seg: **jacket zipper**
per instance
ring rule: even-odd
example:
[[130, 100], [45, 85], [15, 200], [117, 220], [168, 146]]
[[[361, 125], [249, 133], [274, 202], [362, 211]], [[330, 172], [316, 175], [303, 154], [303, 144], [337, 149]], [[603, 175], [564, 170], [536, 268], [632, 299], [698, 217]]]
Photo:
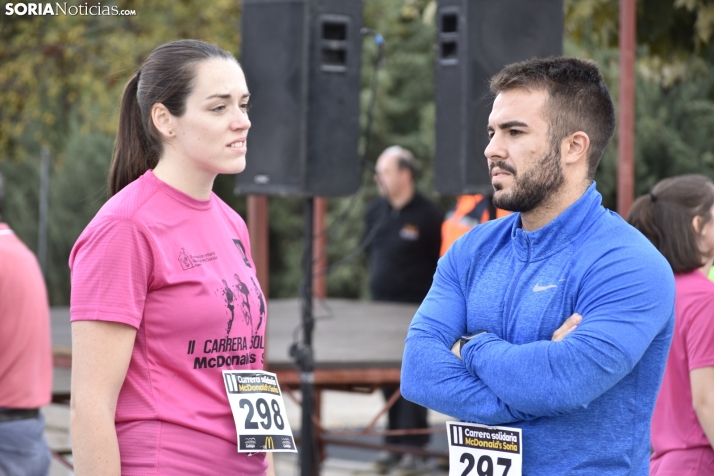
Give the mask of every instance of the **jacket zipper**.
[[[530, 243], [525, 231], [524, 230], [524, 235], [527, 245], [527, 259], [525, 264], [517, 276], [516, 280], [509, 293], [506, 310], [503, 321], [505, 325], [509, 319], [513, 300], [515, 291], [522, 276], [525, 270], [529, 264], [531, 255]], [[503, 335], [505, 339], [505, 329], [503, 329]]]

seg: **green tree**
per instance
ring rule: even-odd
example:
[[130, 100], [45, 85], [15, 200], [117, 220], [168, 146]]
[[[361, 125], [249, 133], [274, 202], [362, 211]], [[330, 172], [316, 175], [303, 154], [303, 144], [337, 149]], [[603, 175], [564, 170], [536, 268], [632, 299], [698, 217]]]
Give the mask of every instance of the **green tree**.
[[[638, 66], [641, 74], [648, 79], [661, 82], [667, 86], [693, 75], [702, 76], [708, 72], [708, 66], [714, 59], [714, 0], [640, 0], [637, 5], [637, 43], [641, 52], [638, 56]], [[619, 0], [565, 0], [565, 21], [566, 39], [594, 53], [598, 49], [617, 49], [619, 39]]]
[[[714, 125], [710, 117], [714, 101], [711, 31], [707, 29], [709, 15], [714, 2], [659, 0], [638, 3], [638, 47], [637, 60], [635, 154], [635, 192], [637, 196], [646, 193], [655, 183], [663, 178], [684, 173], [702, 173], [714, 177], [711, 163], [714, 144]], [[566, 0], [566, 54], [595, 60], [599, 64], [617, 107], [619, 72], [618, 29], [619, 2], [612, 0]], [[615, 209], [617, 194], [617, 135], [606, 151], [596, 175], [596, 180], [605, 206]]]
[[[218, 0], [205, 4], [199, 2], [160, 0], [148, 3], [130, 0], [122, 3], [118, 8], [137, 12], [134, 16], [88, 15], [26, 16], [8, 15], [0, 16], [0, 60], [3, 66], [0, 70], [0, 103], [4, 104], [0, 112], [0, 158], [25, 159], [35, 143], [49, 147], [60, 154], [67, 139], [69, 119], [74, 113], [84, 132], [97, 131], [113, 134], [116, 128], [118, 99], [125, 83], [151, 51], [161, 43], [180, 38], [195, 38], [217, 43], [225, 49], [237, 53], [240, 43], [239, 29], [240, 1]], [[116, 2], [106, 2], [105, 7], [115, 6]]]
[[[240, 49], [240, 2], [224, 0], [209, 2], [157, 0], [148, 4], [127, 0], [119, 8], [136, 10], [136, 16], [1, 16], [0, 24], [0, 171], [6, 176], [8, 197], [5, 218], [30, 247], [36, 249], [40, 148], [49, 146], [53, 157], [47, 278], [53, 304], [67, 304], [69, 279], [67, 261], [72, 244], [106, 198], [104, 185], [117, 122], [117, 108], [123, 85], [155, 46], [177, 38], [195, 38], [213, 42], [237, 54]], [[653, 183], [666, 176], [695, 171], [714, 175], [714, 123], [713, 48], [714, 0], [646, 0], [638, 4], [638, 60], [636, 152], [637, 194], [645, 193]], [[380, 151], [397, 143], [415, 151], [422, 172], [418, 187], [433, 198], [434, 110], [434, 0], [364, 0], [364, 25], [383, 34], [386, 40], [385, 58], [378, 73], [377, 105], [369, 150], [365, 154], [363, 185], [356, 196], [330, 199], [328, 261], [332, 266], [356, 250], [362, 242], [364, 205], [377, 195], [370, 168]], [[618, 0], [565, 0], [565, 53], [597, 60], [617, 101], [618, 59]], [[271, 197], [270, 204], [271, 297], [296, 296], [301, 275], [303, 202], [299, 199]], [[366, 297], [367, 261], [360, 254], [355, 260], [330, 272], [327, 285], [330, 296]], [[596, 178], [606, 206], [614, 207], [616, 195], [617, 156], [615, 142], [606, 151]], [[364, 40], [361, 96], [363, 129], [370, 97], [375, 45], [368, 37]], [[220, 176], [214, 190], [242, 214], [245, 210], [245, 197], [233, 196], [233, 176]], [[443, 207], [450, 204], [451, 197], [438, 197]], [[109, 0], [101, 5], [119, 5]]]
[[637, 143], [635, 171], [636, 195], [646, 194], [656, 182], [664, 178], [689, 173], [702, 173], [714, 179], [714, 74], [710, 67], [709, 74], [697, 79], [679, 82], [674, 86], [665, 88], [654, 82], [643, 80], [638, 83], [636, 138]]
[[[215, 43], [229, 51], [238, 52], [240, 48], [240, 1], [218, 0], [207, 3], [161, 0], [148, 3], [129, 0], [118, 5], [115, 1], [102, 2], [103, 6], [136, 11], [134, 16], [97, 16], [81, 15], [33, 16], [3, 15], [0, 19], [0, 119], [0, 170], [6, 177], [8, 193], [5, 218], [21, 238], [34, 250], [37, 245], [37, 234], [40, 149], [45, 146], [50, 149], [53, 160], [51, 176], [49, 238], [47, 281], [52, 304], [68, 303], [69, 275], [67, 260], [74, 241], [106, 198], [105, 180], [117, 123], [118, 105], [124, 85], [150, 52], [161, 43], [181, 38], [194, 38]], [[244, 200], [234, 197], [230, 179], [221, 178], [215, 186], [235, 208], [244, 208]]]

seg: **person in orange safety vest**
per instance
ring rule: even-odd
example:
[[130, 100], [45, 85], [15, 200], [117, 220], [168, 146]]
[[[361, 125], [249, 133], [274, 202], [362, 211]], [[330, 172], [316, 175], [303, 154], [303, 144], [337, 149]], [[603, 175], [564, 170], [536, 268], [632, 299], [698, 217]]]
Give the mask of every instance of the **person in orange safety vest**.
[[510, 212], [500, 209], [495, 208], [491, 201], [491, 197], [480, 194], [464, 195], [459, 196], [453, 209], [448, 212], [442, 226], [442, 239], [440, 252], [440, 256], [443, 256], [451, 245], [461, 236], [473, 228], [473, 227], [491, 219], [504, 217], [510, 214]]

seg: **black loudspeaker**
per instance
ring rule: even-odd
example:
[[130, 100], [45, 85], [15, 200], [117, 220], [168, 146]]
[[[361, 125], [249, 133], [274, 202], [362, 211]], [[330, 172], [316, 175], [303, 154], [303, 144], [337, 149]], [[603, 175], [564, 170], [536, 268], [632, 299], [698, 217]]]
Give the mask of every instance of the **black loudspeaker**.
[[252, 126], [248, 134], [247, 168], [237, 176], [235, 192], [240, 194], [341, 196], [356, 192], [360, 184], [360, 162], [358, 147], [360, 133], [359, 111], [362, 11], [362, 0], [243, 0], [242, 19], [242, 63], [251, 97], [250, 117]]
[[439, 193], [449, 195], [484, 193], [493, 193], [484, 152], [488, 142], [487, 127], [493, 101], [488, 84], [489, 79], [507, 64], [532, 58], [562, 54], [564, 14], [563, 0], [439, 0], [437, 9], [436, 102], [435, 188]]

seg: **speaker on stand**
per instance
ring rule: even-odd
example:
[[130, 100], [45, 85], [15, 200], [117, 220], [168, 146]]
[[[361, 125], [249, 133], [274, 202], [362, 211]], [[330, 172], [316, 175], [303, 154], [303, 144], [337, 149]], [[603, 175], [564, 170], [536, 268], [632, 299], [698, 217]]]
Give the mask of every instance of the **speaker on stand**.
[[355, 193], [360, 185], [359, 128], [362, 0], [243, 0], [241, 61], [251, 95], [251, 129], [249, 133], [246, 170], [237, 175], [235, 191], [242, 194], [315, 196], [343, 196]]
[[484, 151], [488, 144], [487, 126], [493, 100], [487, 81], [507, 64], [528, 59], [562, 54], [564, 13], [563, 0], [439, 0], [437, 5], [436, 66], [436, 119], [435, 188], [440, 194], [453, 195], [482, 193], [491, 196], [492, 190]]
[[317, 475], [318, 462], [313, 422], [314, 404], [314, 364], [312, 344], [314, 321], [312, 308], [314, 196], [340, 196], [354, 194], [360, 186], [359, 127], [362, 6], [362, 0], [243, 0], [242, 19], [242, 63], [251, 97], [251, 128], [248, 135], [246, 169], [236, 177], [235, 192], [240, 194], [305, 196], [305, 208], [302, 306], [303, 340], [290, 350], [300, 370], [302, 400], [301, 453], [301, 476]]

